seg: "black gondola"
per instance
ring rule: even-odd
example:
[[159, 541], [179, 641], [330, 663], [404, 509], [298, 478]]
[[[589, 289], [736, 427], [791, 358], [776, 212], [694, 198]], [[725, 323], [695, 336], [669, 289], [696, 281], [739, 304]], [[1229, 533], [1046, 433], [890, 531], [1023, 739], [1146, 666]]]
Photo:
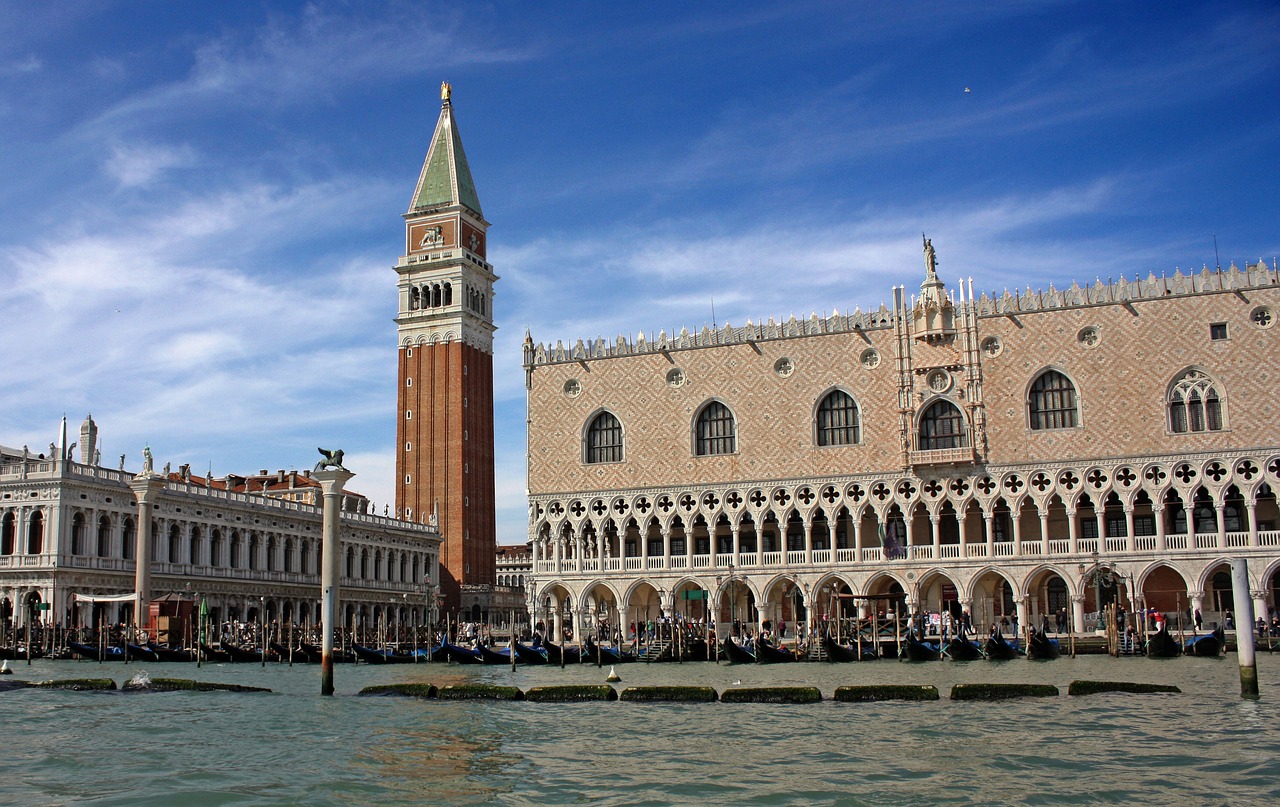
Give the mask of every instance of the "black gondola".
[[[550, 650], [544, 653], [538, 648], [529, 646], [517, 642], [511, 646], [516, 652], [516, 660], [522, 664], [538, 665], [539, 664], [550, 664]], [[559, 659], [558, 657], [554, 664], [559, 664]]]
[[[487, 665], [501, 665], [510, 666], [512, 663], [512, 650], [509, 648], [499, 651], [480, 643], [476, 649], [483, 663]], [[524, 661], [524, 657], [517, 651], [515, 655], [517, 663]]]
[[978, 643], [968, 638], [964, 630], [960, 629], [954, 637], [943, 647], [943, 651], [952, 661], [969, 661], [982, 659], [982, 650]]
[[988, 638], [985, 647], [986, 657], [990, 660], [1012, 660], [1018, 658], [1021, 654], [1015, 641], [1011, 642], [1005, 639], [1001, 633], [997, 631]]
[[276, 653], [281, 660], [299, 664], [320, 663], [320, 658], [318, 654], [314, 656], [300, 647], [290, 649], [288, 646], [278, 642], [269, 642], [270, 649]]
[[99, 661], [125, 661], [125, 649], [115, 645], [107, 646], [101, 653], [97, 646], [68, 641], [68, 647], [77, 655], [90, 660]]
[[425, 655], [416, 655], [412, 653], [399, 653], [386, 649], [369, 648], [353, 644], [353, 650], [359, 659], [371, 664], [409, 664], [426, 661]]
[[546, 661], [553, 665], [562, 665], [561, 657], [563, 656], [563, 665], [578, 664], [581, 660], [581, 654], [578, 648], [565, 645], [560, 645], [550, 642], [543, 642], [541, 646], [546, 654]]
[[161, 662], [190, 662], [195, 661], [195, 654], [191, 651], [185, 648], [175, 648], [154, 644], [147, 645], [156, 655]]
[[726, 636], [722, 643], [724, 657], [731, 663], [757, 663], [757, 658], [755, 654], [752, 650], [735, 643], [732, 638]]
[[940, 650], [936, 644], [917, 639], [913, 632], [909, 631], [904, 638], [903, 652], [901, 658], [910, 661], [934, 661], [940, 659]]
[[1184, 645], [1184, 652], [1188, 655], [1200, 657], [1220, 657], [1225, 646], [1225, 631], [1220, 627], [1211, 633], [1187, 639]]
[[756, 658], [761, 663], [785, 663], [794, 662], [798, 659], [792, 651], [784, 647], [778, 647], [772, 645], [764, 639], [759, 639], [756, 645]]
[[587, 663], [611, 664], [610, 665], [635, 661], [634, 654], [612, 647], [598, 644], [588, 636], [584, 641], [583, 656]]
[[1149, 658], [1169, 658], [1176, 657], [1182, 654], [1182, 648], [1168, 632], [1167, 625], [1163, 624], [1156, 633], [1149, 636], [1146, 645], [1146, 651]]
[[223, 642], [219, 645], [233, 663], [261, 663], [265, 660], [274, 661], [278, 659], [275, 653], [268, 650], [265, 654], [259, 649], [244, 648], [227, 642]]
[[828, 662], [847, 663], [859, 660], [860, 656], [859, 651], [855, 649], [852, 645], [847, 646], [839, 643], [828, 635], [824, 635], [822, 641]]
[[151, 647], [129, 643], [126, 646], [126, 653], [130, 661], [139, 662], [158, 662], [161, 660], [159, 656]]
[[442, 645], [447, 653], [451, 661], [460, 664], [482, 664], [483, 661], [478, 651], [463, 648], [448, 642], [443, 642]]
[[[321, 663], [323, 652], [321, 646], [310, 644], [304, 642], [300, 644], [302, 651], [310, 657], [315, 659], [315, 663]], [[333, 651], [333, 659], [334, 663], [353, 663], [357, 660], [355, 654], [344, 652], [335, 647]], [[442, 657], [441, 661], [447, 660], [447, 657]]]
[[1060, 654], [1059, 641], [1050, 638], [1041, 629], [1033, 632], [1028, 641], [1027, 650], [1027, 658], [1034, 660], [1051, 660], [1059, 658]]

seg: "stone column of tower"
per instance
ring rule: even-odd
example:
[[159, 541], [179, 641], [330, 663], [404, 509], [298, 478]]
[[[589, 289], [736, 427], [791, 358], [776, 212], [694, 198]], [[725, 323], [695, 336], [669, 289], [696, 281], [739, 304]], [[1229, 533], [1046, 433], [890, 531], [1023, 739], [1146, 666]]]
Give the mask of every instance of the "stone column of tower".
[[496, 547], [493, 424], [493, 287], [498, 278], [486, 260], [488, 223], [484, 218], [454, 119], [446, 84], [440, 114], [407, 214], [405, 250], [396, 267], [399, 279], [398, 346], [397, 509], [403, 518], [420, 522], [437, 513], [441, 538], [440, 583], [446, 610], [458, 610], [461, 585], [495, 583]]

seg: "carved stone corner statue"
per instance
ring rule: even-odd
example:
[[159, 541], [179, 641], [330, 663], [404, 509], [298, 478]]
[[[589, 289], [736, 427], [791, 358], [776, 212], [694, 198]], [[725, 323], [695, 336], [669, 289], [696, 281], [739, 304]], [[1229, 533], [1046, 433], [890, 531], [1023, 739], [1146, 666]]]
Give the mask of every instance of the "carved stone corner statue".
[[330, 468], [350, 472], [342, 464], [344, 453], [342, 449], [332, 450], [327, 450], [323, 448], [317, 448], [322, 458], [316, 465], [312, 473], [317, 472]]

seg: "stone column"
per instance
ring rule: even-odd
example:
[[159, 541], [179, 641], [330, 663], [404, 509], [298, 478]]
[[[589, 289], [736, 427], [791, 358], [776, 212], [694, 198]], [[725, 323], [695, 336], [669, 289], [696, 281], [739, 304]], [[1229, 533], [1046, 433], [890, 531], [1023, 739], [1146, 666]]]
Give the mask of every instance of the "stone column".
[[1106, 553], [1108, 549], [1107, 544], [1107, 537], [1105, 517], [1105, 502], [1101, 506], [1095, 505], [1094, 512], [1099, 544], [1097, 552]]
[[1028, 605], [1028, 596], [1022, 595], [1015, 600], [1015, 611], [1018, 620], [1020, 632], [1024, 634], [1028, 627], [1034, 627], [1029, 625], [1030, 615]]
[[1136, 550], [1135, 519], [1134, 507], [1130, 506], [1125, 506], [1124, 511], [1126, 522], [1126, 546], [1128, 551], [1132, 552]]
[[328, 468], [313, 472], [312, 477], [320, 483], [322, 492], [321, 584], [322, 614], [321, 635], [322, 645], [322, 695], [331, 696], [334, 692], [333, 644], [334, 632], [338, 625], [341, 551], [339, 530], [340, 520], [340, 501], [343, 487], [354, 475], [350, 471]]
[[994, 545], [994, 513], [984, 511], [983, 516], [985, 531], [985, 540], [987, 548], [987, 558], [993, 558], [995, 554]]
[[812, 519], [806, 518], [803, 525], [804, 531], [804, 560], [807, 565], [813, 564], [812, 526]]
[[935, 560], [940, 559], [941, 555], [940, 548], [940, 516], [932, 512], [929, 516], [931, 531], [931, 540], [933, 556]]
[[1078, 536], [1078, 526], [1075, 508], [1071, 508], [1066, 510], [1068, 525], [1068, 540], [1069, 544], [1068, 549], [1069, 553], [1073, 555], [1079, 553]]
[[766, 606], [757, 603], [756, 608], [757, 615], [756, 622], [756, 629], [757, 635], [763, 633], [763, 623], [766, 619]]
[[166, 483], [164, 478], [153, 473], [143, 472], [128, 483], [138, 503], [138, 520], [135, 543], [135, 625], [144, 628], [149, 624], [149, 603], [151, 599], [151, 567], [153, 550], [152, 517], [155, 504]]
[[1013, 532], [1013, 552], [1014, 556], [1022, 556], [1021, 539], [1021, 512], [1022, 508], [1020, 504], [1017, 512], [1011, 512], [1010, 518]]
[[660, 525], [660, 529], [663, 543], [663, 568], [668, 570], [671, 566], [670, 562], [671, 552], [671, 542], [670, 525], [669, 523]]
[[[1256, 515], [1256, 501], [1251, 501], [1246, 504], [1248, 519], [1248, 546], [1255, 547], [1259, 546], [1258, 526]], [[1266, 613], [1264, 611], [1258, 613]]]
[[1188, 591], [1188, 597], [1192, 610], [1192, 621], [1194, 626], [1194, 615], [1197, 610], [1203, 615], [1204, 605], [1204, 591]]
[[1221, 502], [1216, 502], [1214, 506], [1215, 510], [1217, 530], [1216, 541], [1217, 548], [1222, 549], [1226, 548], [1225, 511], [1225, 503]]
[[1157, 551], [1163, 551], [1167, 550], [1167, 541], [1163, 508], [1162, 503], [1157, 503], [1157, 506], [1153, 507], [1153, 516], [1156, 528], [1156, 547]]
[[741, 537], [740, 535], [741, 527], [740, 522], [735, 521], [732, 526], [732, 557], [731, 568], [740, 566]]
[[[1260, 617], [1265, 620], [1269, 614], [1266, 602], [1266, 589], [1253, 589], [1250, 593], [1253, 601], [1254, 615], [1255, 620]], [[1251, 630], [1256, 629], [1256, 624], [1248, 626]]]
[[959, 557], [963, 559], [968, 557], [968, 539], [967, 512], [957, 512], [956, 516], [959, 533]]
[[1074, 594], [1070, 597], [1072, 608], [1072, 623], [1070, 627], [1071, 632], [1078, 633], [1084, 629], [1085, 613], [1084, 609], [1085, 597], [1083, 594]]

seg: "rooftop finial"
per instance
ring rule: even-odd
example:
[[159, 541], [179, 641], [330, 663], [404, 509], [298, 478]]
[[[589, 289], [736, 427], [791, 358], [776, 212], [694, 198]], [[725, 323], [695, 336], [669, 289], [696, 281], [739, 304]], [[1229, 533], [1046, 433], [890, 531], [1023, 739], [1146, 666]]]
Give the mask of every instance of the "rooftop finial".
[[452, 88], [450, 82], [444, 81], [441, 85], [440, 93], [442, 102], [450, 103]]

